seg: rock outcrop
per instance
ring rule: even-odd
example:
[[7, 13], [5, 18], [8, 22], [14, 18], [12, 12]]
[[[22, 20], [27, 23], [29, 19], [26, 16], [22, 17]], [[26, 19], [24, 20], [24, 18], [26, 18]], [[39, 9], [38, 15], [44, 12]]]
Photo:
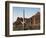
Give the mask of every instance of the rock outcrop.
[[25, 21], [24, 25], [22, 24], [23, 20], [23, 18], [21, 17], [17, 17], [17, 19], [13, 24], [13, 30], [29, 30], [38, 29], [36, 30], [40, 29], [40, 12], [38, 12], [38, 13], [29, 18], [24, 18], [24, 23]]

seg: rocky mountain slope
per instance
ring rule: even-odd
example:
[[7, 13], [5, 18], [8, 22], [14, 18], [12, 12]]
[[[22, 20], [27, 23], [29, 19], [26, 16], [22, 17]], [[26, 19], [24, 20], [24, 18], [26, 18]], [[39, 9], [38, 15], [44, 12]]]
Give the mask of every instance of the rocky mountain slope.
[[[23, 23], [23, 18], [21, 17], [17, 17], [17, 19], [13, 24], [13, 30], [27, 30], [36, 29], [40, 29], [40, 12], [37, 13], [31, 17], [29, 18], [24, 18], [24, 26]], [[35, 25], [34, 22], [34, 17], [35, 19]]]

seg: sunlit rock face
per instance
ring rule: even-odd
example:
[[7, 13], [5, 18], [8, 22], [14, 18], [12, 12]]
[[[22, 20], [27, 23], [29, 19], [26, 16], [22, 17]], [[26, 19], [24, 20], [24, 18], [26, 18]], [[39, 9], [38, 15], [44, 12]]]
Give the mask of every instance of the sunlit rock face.
[[33, 16], [31, 18], [32, 29], [40, 29], [40, 12], [37, 13]]
[[17, 17], [17, 19], [13, 24], [13, 28], [14, 32], [16, 30], [35, 30], [33, 29], [38, 30], [40, 29], [40, 12], [37, 12], [36, 14], [29, 18], [24, 18], [24, 24], [23, 22], [23, 18], [21, 17]]

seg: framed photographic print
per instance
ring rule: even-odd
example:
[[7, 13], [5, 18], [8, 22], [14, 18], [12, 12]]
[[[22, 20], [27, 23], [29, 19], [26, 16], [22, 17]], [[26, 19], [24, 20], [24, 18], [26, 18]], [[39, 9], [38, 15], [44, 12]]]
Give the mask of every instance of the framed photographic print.
[[21, 36], [34, 35], [41, 35], [45, 34], [45, 4], [43, 3], [36, 3], [28, 2], [24, 2], [10, 1], [6, 1], [5, 4], [5, 36], [9, 37], [16, 36]]

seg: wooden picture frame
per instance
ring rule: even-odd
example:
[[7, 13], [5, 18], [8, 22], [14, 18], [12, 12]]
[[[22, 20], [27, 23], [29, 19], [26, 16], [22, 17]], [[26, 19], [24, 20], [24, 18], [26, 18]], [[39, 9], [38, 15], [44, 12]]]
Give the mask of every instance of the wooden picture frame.
[[[45, 4], [44, 3], [36, 3], [35, 2], [33, 3], [33, 2], [18, 2], [18, 1], [7, 1], [5, 2], [5, 35], [6, 37], [13, 37], [13, 36], [44, 35], [45, 34]], [[16, 33], [15, 35], [14, 33], [12, 34], [12, 32], [10, 33], [10, 30], [13, 29], [11, 28], [12, 25], [10, 25], [10, 22], [9, 22], [11, 19], [10, 19], [10, 15], [11, 13], [9, 13], [14, 11], [11, 11], [11, 7], [12, 5], [14, 6], [15, 5], [17, 7], [16, 5], [20, 5], [18, 7], [24, 7], [25, 6], [26, 7], [25, 5], [27, 5], [28, 8], [28, 4], [29, 6], [34, 5], [35, 8], [35, 4], [38, 9], [40, 7], [41, 10], [42, 12], [42, 13], [40, 13], [42, 17], [41, 18], [43, 20], [42, 23], [40, 25], [42, 24], [42, 27], [40, 26], [41, 29], [42, 29], [42, 32], [41, 31], [38, 33], [36, 32], [34, 33], [33, 31], [32, 33], [31, 32], [32, 30], [27, 32], [27, 34], [26, 31], [21, 32], [21, 35], [19, 31], [15, 32]], [[22, 34], [23, 32], [25, 32], [24, 34]], [[37, 4], [39, 7], [37, 7]], [[24, 5], [24, 6], [21, 6]], [[27, 8], [24, 8], [27, 9]], [[19, 35], [18, 32], [19, 32]], [[10, 4], [12, 4], [10, 5]], [[13, 5], [13, 4], [15, 4]], [[41, 8], [41, 7], [43, 7]], [[41, 6], [41, 7], [40, 7]], [[31, 8], [31, 7], [30, 7]], [[13, 10], [13, 9], [12, 9]], [[43, 16], [42, 15], [43, 15]], [[34, 16], [33, 16], [34, 17]], [[33, 18], [32, 18], [33, 19]], [[32, 22], [33, 23], [33, 22]], [[43, 24], [42, 23], [43, 23]], [[13, 31], [13, 30], [12, 30]], [[36, 30], [37, 31], [37, 30]], [[29, 33], [29, 34], [28, 34]], [[31, 34], [30, 34], [31, 33]]]

